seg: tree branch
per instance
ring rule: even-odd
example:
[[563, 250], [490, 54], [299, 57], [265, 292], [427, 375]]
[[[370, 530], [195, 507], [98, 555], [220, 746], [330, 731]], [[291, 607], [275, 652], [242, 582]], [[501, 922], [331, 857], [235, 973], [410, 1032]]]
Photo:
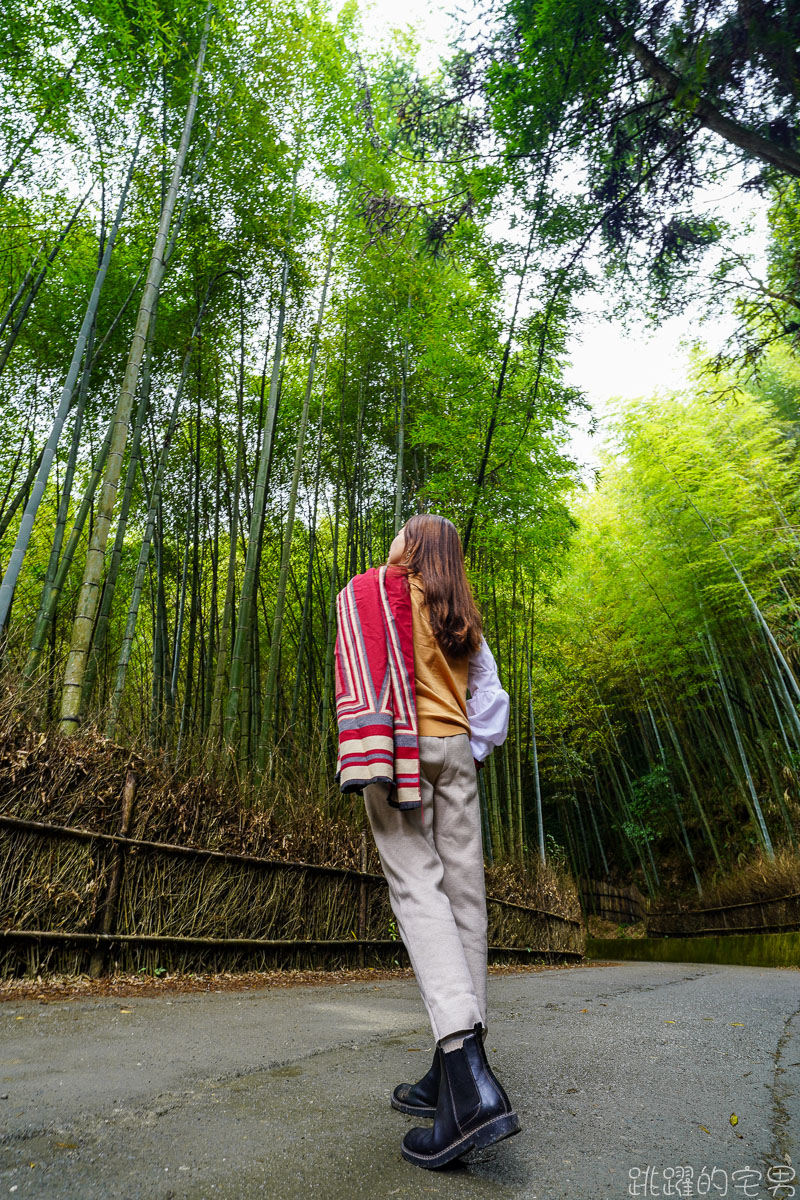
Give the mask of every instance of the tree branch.
[[633, 35], [627, 34], [620, 25], [616, 32], [627, 41], [635, 57], [646, 72], [674, 101], [683, 106], [703, 125], [752, 156], [770, 164], [790, 175], [800, 178], [800, 155], [791, 149], [774, 143], [756, 132], [725, 116], [709, 101], [700, 97], [687, 104], [682, 98], [686, 95], [687, 87], [681, 77], [674, 72], [643, 43]]

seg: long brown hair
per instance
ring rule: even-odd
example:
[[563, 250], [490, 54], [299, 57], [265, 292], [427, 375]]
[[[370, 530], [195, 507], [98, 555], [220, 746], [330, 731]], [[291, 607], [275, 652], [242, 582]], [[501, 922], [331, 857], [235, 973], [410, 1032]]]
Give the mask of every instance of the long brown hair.
[[482, 634], [482, 620], [465, 571], [463, 550], [458, 530], [450, 520], [439, 515], [423, 513], [411, 516], [405, 526], [405, 551], [403, 565], [408, 573], [418, 573], [422, 578], [432, 631], [439, 645], [445, 653], [457, 658], [476, 652], [480, 645]]

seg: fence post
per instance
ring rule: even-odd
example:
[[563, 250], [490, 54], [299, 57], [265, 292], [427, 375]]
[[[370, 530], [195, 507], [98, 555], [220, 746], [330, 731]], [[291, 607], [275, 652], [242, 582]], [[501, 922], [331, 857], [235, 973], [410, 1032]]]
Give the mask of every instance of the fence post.
[[[358, 932], [359, 941], [363, 942], [366, 938], [367, 914], [367, 882], [363, 875], [360, 881]], [[360, 848], [360, 871], [366, 874], [367, 864], [367, 841], [366, 832], [362, 830]], [[363, 967], [365, 963], [365, 948], [362, 944], [359, 948], [359, 965]]]
[[[117, 845], [113, 850], [112, 869], [108, 887], [101, 914], [99, 933], [111, 933], [119, 893], [124, 862], [125, 848]], [[124, 784], [121, 820], [118, 832], [120, 836], [127, 837], [130, 829], [137, 782], [137, 777], [132, 770], [128, 770]], [[97, 978], [102, 975], [108, 950], [107, 945], [99, 945], [93, 952], [89, 968], [89, 978]]]

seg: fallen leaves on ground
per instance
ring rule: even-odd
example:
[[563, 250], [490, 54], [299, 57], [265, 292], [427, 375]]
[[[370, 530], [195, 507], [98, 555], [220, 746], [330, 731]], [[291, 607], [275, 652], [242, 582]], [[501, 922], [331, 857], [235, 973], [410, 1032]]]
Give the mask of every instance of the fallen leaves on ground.
[[[36, 999], [42, 1001], [115, 996], [121, 998], [140, 996], [144, 997], [201, 992], [234, 992], [260, 988], [306, 986], [325, 986], [397, 979], [414, 979], [412, 968], [366, 968], [331, 970], [312, 970], [292, 969], [263, 972], [230, 972], [199, 974], [168, 974], [158, 977], [130, 974], [119, 974], [93, 979], [86, 975], [56, 975], [45, 977], [0, 980], [0, 1002]], [[521, 973], [617, 965], [612, 960], [591, 960], [577, 963], [529, 964], [494, 964], [489, 966], [490, 975], [511, 975]]]

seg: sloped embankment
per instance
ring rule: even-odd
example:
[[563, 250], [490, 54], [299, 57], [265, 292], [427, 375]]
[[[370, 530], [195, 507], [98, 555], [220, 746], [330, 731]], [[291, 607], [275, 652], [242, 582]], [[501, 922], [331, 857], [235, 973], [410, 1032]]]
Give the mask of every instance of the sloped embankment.
[[[19, 716], [8, 715], [0, 725], [0, 977], [39, 972], [197, 970], [323, 967], [405, 962], [380, 869], [358, 797], [348, 799], [349, 815], [328, 815], [284, 778], [256, 797], [208, 771], [178, 769], [164, 756], [133, 751], [88, 732], [72, 739], [39, 730]], [[491, 943], [495, 960], [576, 960], [582, 958], [585, 936], [576, 894], [568, 879], [545, 867], [527, 871], [509, 863], [487, 871]]]

